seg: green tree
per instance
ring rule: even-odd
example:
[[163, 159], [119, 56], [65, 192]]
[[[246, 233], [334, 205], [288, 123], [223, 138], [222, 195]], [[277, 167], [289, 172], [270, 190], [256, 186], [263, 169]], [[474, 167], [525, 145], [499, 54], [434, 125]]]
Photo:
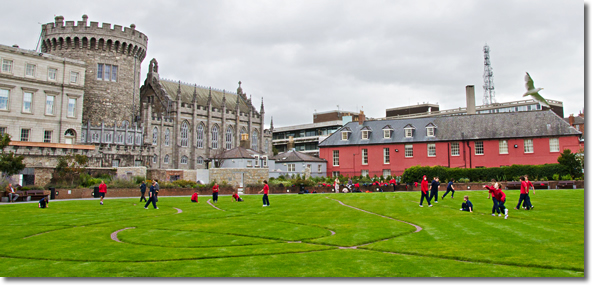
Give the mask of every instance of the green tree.
[[564, 149], [564, 150], [557, 159], [559, 164], [565, 167], [573, 178], [580, 176], [582, 172], [582, 169], [580, 159], [578, 158], [576, 153], [572, 153], [570, 149]]
[[9, 134], [4, 134], [0, 140], [0, 170], [4, 178], [8, 178], [8, 177], [18, 173], [24, 169], [25, 165], [23, 162], [25, 156], [16, 156], [14, 152], [5, 151], [5, 148], [10, 144], [11, 138]]
[[73, 184], [75, 179], [78, 179], [83, 172], [84, 172], [88, 162], [88, 157], [80, 154], [70, 155], [59, 158], [56, 168], [56, 172], [58, 173], [59, 177], [65, 180], [70, 180], [70, 183]]

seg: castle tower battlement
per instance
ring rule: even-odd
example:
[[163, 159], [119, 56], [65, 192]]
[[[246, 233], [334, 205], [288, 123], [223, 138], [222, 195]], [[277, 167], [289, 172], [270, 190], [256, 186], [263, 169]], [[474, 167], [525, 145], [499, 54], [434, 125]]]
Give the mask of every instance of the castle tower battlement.
[[83, 121], [94, 123], [103, 121], [109, 126], [127, 121], [132, 124], [139, 114], [140, 106], [139, 93], [141, 64], [146, 55], [148, 43], [148, 36], [136, 30], [135, 24], [125, 27], [105, 23], [91, 22], [87, 24], [88, 17], [84, 14], [81, 21], [65, 21], [63, 16], [56, 16], [54, 22], [42, 25], [42, 52], [86, 62], [87, 66], [85, 77], [85, 90], [83, 108]]

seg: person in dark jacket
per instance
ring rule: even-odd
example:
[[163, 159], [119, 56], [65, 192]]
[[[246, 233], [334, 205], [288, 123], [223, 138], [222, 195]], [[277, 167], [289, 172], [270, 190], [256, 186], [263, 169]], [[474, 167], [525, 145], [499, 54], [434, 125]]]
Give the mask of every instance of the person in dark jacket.
[[467, 195], [465, 195], [464, 198], [464, 202], [462, 204], [462, 208], [459, 210], [463, 211], [467, 211], [472, 213], [473, 211], [473, 205], [469, 199]]
[[38, 206], [40, 208], [45, 208], [49, 207], [49, 201], [47, 197], [48, 196], [45, 196], [39, 201]]
[[429, 199], [431, 201], [433, 197], [435, 201], [435, 203], [438, 203], [437, 199], [438, 197], [438, 191], [440, 183], [439, 182], [438, 177], [434, 177], [434, 178], [431, 183], [431, 187]]
[[141, 196], [140, 201], [138, 202], [142, 202], [144, 200], [146, 203], [147, 199], [145, 197], [146, 189], [146, 185], [145, 181], [143, 181], [140, 186]]
[[450, 192], [452, 192], [451, 197], [452, 198], [454, 198], [455, 189], [453, 183], [454, 183], [454, 179], [451, 178], [447, 185], [447, 190], [443, 196], [442, 195], [442, 200]]
[[156, 206], [157, 198], [157, 188], [156, 186], [157, 182], [153, 181], [153, 185], [150, 188], [149, 195], [149, 199], [145, 205], [144, 209], [148, 209], [149, 204], [152, 203], [155, 210], [156, 209], [160, 209]]

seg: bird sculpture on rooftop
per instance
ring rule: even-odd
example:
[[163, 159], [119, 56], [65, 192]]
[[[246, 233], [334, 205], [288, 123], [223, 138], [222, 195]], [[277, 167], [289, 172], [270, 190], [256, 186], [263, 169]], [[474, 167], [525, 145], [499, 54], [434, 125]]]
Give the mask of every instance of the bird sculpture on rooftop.
[[549, 107], [549, 105], [543, 97], [538, 93], [539, 91], [545, 89], [543, 88], [535, 88], [534, 83], [534, 82], [528, 73], [529, 72], [526, 72], [525, 79], [525, 86], [527, 90], [523, 95], [523, 97], [530, 96], [532, 97], [542, 105]]

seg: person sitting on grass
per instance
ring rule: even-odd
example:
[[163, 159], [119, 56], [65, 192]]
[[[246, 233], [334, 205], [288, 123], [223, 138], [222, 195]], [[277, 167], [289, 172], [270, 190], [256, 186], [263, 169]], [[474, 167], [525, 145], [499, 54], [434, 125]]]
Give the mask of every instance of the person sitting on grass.
[[238, 193], [236, 192], [234, 192], [232, 196], [232, 202], [243, 202], [243, 199], [239, 197]]
[[191, 198], [191, 202], [198, 203], [199, 203], [198, 200], [198, 195], [197, 191], [195, 191]]
[[472, 213], [473, 204], [469, 200], [468, 195], [465, 195], [464, 198], [464, 202], [462, 204], [462, 208], [459, 210], [463, 211], [467, 211]]
[[38, 208], [48, 208], [49, 206], [49, 201], [47, 197], [48, 196], [44, 196], [39, 202], [38, 204]]

